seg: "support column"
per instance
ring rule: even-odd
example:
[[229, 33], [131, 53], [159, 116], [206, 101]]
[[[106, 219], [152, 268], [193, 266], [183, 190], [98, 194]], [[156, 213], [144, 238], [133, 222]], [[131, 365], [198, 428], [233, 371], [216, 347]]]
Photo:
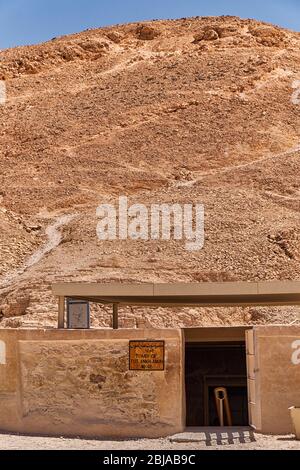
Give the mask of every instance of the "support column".
[[58, 299], [58, 329], [63, 329], [65, 326], [65, 297], [60, 296]]
[[118, 305], [119, 304], [115, 303], [113, 305], [113, 329], [118, 329]]

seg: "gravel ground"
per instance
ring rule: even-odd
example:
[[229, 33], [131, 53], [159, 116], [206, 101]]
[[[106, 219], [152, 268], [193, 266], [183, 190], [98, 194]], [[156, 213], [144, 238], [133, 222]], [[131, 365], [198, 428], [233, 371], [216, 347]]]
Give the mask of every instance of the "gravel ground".
[[209, 443], [203, 442], [196, 442], [174, 443], [170, 442], [169, 438], [155, 439], [110, 440], [91, 440], [76, 438], [66, 439], [68, 438], [38, 437], [18, 435], [0, 434], [0, 449], [3, 450], [213, 450], [217, 449], [232, 450], [236, 449], [240, 450], [255, 449], [262, 450], [266, 449], [291, 450], [300, 450], [300, 441], [296, 441], [293, 435], [277, 436], [270, 436], [257, 434], [253, 434], [252, 441], [244, 442], [240, 442], [237, 440], [230, 444], [227, 442], [218, 443], [213, 440]]

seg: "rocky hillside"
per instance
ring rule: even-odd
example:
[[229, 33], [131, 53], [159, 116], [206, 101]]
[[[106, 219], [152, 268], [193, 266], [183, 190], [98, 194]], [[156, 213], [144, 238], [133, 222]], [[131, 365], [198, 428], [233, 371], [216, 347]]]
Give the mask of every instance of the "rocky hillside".
[[[299, 224], [300, 200], [300, 162], [300, 34], [252, 20], [241, 20], [235, 17], [209, 17], [132, 24], [86, 31], [75, 35], [58, 38], [37, 46], [21, 47], [0, 52], [0, 79], [6, 82], [7, 100], [0, 108], [0, 287], [0, 327], [50, 327], [56, 324], [56, 300], [51, 297], [50, 284], [55, 281], [186, 282], [277, 279], [300, 279]], [[115, 202], [120, 195], [128, 195], [131, 203], [203, 203], [205, 207], [205, 247], [197, 252], [186, 251], [182, 241], [99, 241], [96, 235], [96, 208], [100, 203]], [[179, 311], [134, 309], [123, 309], [121, 317], [123, 327], [148, 326], [178, 326], [299, 321], [296, 309], [183, 309]], [[110, 326], [109, 309], [93, 307], [93, 326]]]

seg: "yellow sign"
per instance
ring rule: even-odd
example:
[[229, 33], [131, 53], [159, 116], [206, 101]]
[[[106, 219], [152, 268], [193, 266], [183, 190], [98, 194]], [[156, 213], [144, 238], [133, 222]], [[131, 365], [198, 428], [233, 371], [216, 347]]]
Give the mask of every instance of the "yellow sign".
[[153, 370], [160, 371], [164, 370], [164, 341], [129, 341], [129, 370]]

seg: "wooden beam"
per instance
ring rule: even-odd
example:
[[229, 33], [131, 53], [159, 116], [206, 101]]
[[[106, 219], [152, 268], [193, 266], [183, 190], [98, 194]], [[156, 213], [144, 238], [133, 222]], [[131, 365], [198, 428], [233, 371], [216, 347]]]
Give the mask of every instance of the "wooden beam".
[[58, 301], [58, 329], [63, 329], [65, 326], [65, 297], [61, 296], [59, 296]]
[[113, 305], [113, 329], [118, 329], [119, 325], [118, 327], [118, 305], [119, 304], [115, 303]]

